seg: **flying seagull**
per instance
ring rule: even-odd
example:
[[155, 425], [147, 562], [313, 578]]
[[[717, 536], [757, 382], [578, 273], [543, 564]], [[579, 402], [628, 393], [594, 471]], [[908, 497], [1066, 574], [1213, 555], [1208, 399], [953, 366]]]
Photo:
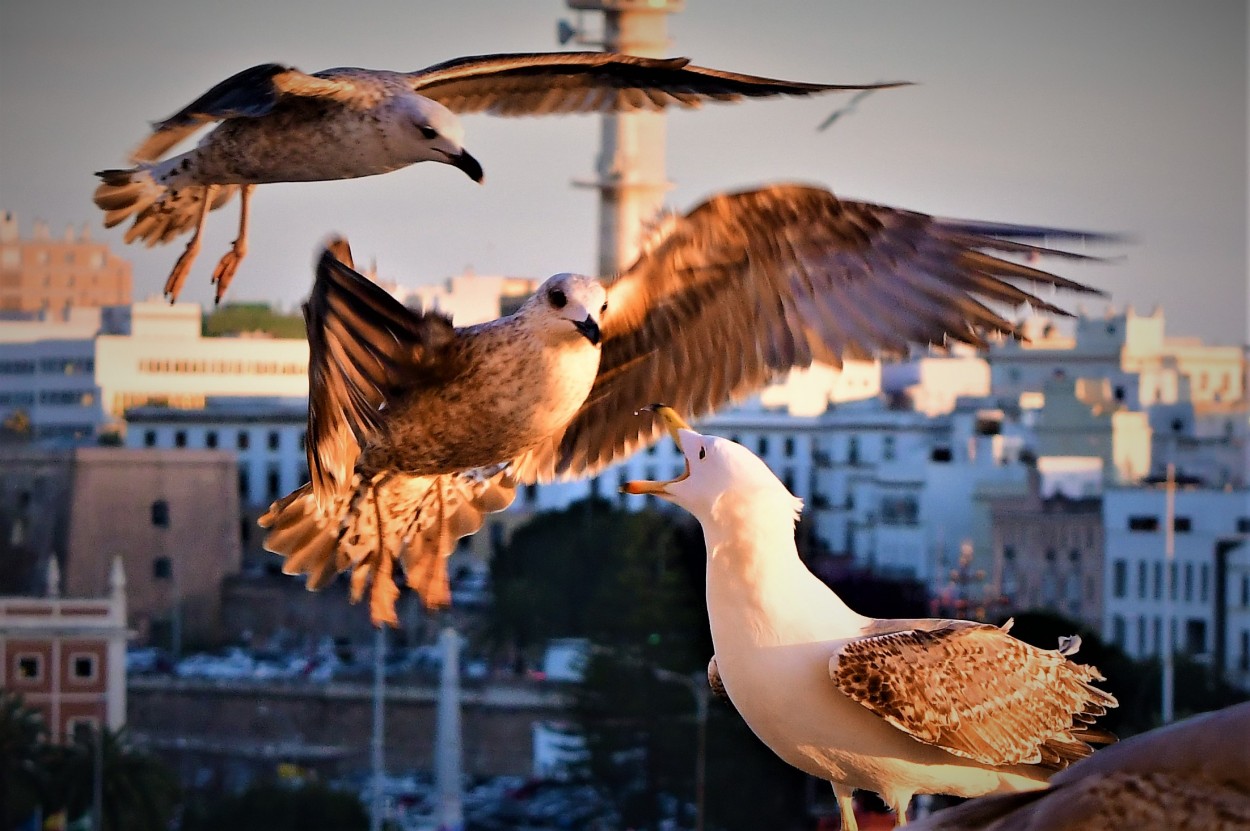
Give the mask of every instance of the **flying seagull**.
[[[94, 199], [108, 228], [134, 218], [123, 239], [162, 245], [190, 230], [192, 237], [170, 274], [163, 292], [175, 300], [196, 256], [208, 213], [239, 193], [241, 202], [238, 236], [212, 274], [219, 302], [246, 252], [250, 201], [255, 185], [276, 182], [336, 180], [382, 174], [425, 160], [451, 164], [479, 183], [484, 179], [481, 164], [464, 149], [460, 114], [484, 112], [500, 116], [649, 111], [676, 107], [695, 108], [706, 102], [900, 86], [898, 82], [849, 86], [786, 81], [694, 66], [685, 58], [656, 59], [601, 52], [557, 52], [483, 55], [453, 59], [411, 73], [340, 67], [311, 74], [275, 62], [252, 67], [225, 79], [171, 117], [154, 124], [152, 133], [129, 157], [136, 167], [101, 171]], [[203, 126], [218, 123], [190, 152], [165, 158], [168, 152]]]
[[1130, 738], [1078, 762], [1052, 777], [1045, 790], [983, 797], [936, 813], [915, 825], [916, 831], [1242, 831], [1250, 827], [1250, 701], [1195, 716]]
[[[269, 549], [286, 556], [285, 570], [309, 575], [310, 588], [322, 587], [341, 570], [350, 569], [357, 599], [372, 580], [371, 608], [374, 621], [394, 622], [393, 560], [401, 559], [408, 583], [433, 607], [449, 601], [443, 560], [458, 539], [480, 528], [483, 512], [507, 507], [516, 484], [593, 474], [659, 437], [660, 424], [629, 415], [643, 402], [665, 399], [692, 418], [749, 395], [793, 368], [907, 351], [911, 344], [962, 342], [984, 347], [988, 332], [1020, 333], [985, 302], [1064, 312], [1007, 280], [1021, 280], [1083, 292], [1093, 289], [997, 254], [1082, 256], [967, 232], [964, 223], [838, 198], [825, 189], [790, 183], [714, 196], [683, 216], [667, 217], [628, 270], [605, 280], [565, 273], [552, 276], [511, 316], [463, 329], [438, 312], [408, 310], [328, 251], [321, 257], [305, 313], [310, 349], [308, 454], [311, 482], [275, 503], [261, 520]], [[1087, 234], [1057, 231], [1051, 238]]]
[[1052, 773], [1093, 752], [1089, 743], [1114, 742], [1114, 736], [1091, 725], [1117, 700], [1091, 683], [1103, 679], [1096, 669], [1069, 661], [1080, 639], [1063, 639], [1058, 650], [1039, 649], [1010, 636], [1008, 629], [972, 621], [936, 619], [874, 619], [856, 613], [804, 566], [794, 546], [794, 526], [802, 506], [759, 458], [734, 441], [696, 433], [670, 408], [657, 405], [686, 461], [685, 472], [672, 481], [630, 481], [622, 490], [659, 496], [691, 512], [702, 524], [707, 552], [707, 605], [714, 650], [708, 673], [713, 690], [720, 687], [756, 735], [788, 764], [832, 782], [845, 828], [856, 829], [851, 798], [856, 788], [878, 792], [903, 823], [909, 801], [916, 792], [967, 796], [1041, 788]]

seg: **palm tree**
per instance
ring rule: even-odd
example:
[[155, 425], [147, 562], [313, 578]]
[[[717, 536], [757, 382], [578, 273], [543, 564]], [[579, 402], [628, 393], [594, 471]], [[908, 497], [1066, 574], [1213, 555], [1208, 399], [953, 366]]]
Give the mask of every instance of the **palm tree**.
[[58, 747], [52, 764], [57, 790], [51, 803], [68, 808], [68, 816], [74, 818], [90, 812], [94, 803], [96, 742], [102, 740], [99, 756], [102, 760], [102, 831], [166, 831], [179, 798], [179, 789], [171, 771], [157, 759], [134, 746], [125, 730], [114, 731], [104, 728], [100, 731], [76, 736], [74, 743]]
[[38, 809], [46, 780], [46, 728], [40, 712], [26, 705], [21, 695], [0, 689], [0, 828], [14, 828]]

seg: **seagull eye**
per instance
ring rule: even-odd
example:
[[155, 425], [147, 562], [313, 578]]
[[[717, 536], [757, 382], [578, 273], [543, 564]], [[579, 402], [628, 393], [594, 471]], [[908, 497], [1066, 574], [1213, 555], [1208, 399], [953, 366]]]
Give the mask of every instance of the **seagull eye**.
[[567, 303], [567, 298], [564, 292], [559, 289], [552, 289], [548, 294], [549, 301], [556, 309], [563, 308]]
[[706, 458], [706, 450], [703, 446], [699, 448], [698, 457], [701, 461]]
[[436, 139], [439, 135], [437, 130], [432, 127], [425, 125], [418, 125], [419, 130], [426, 140], [431, 140]]
[[602, 306], [600, 310], [601, 314], [606, 313], [608, 306], [607, 302], [605, 301]]

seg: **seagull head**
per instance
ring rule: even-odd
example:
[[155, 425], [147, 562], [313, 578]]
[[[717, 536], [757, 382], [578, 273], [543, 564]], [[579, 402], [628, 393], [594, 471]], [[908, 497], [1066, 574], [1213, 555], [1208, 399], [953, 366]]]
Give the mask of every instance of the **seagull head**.
[[434, 161], [451, 165], [459, 169], [476, 182], [481, 183], [485, 177], [480, 163], [463, 148], [464, 127], [458, 116], [442, 104], [419, 95], [404, 98], [400, 121], [404, 128], [403, 134], [413, 161]]
[[793, 524], [803, 503], [792, 495], [761, 459], [740, 444], [721, 437], [704, 435], [692, 430], [676, 411], [666, 405], [654, 404], [644, 409], [655, 412], [661, 417], [685, 459], [685, 471], [674, 479], [666, 481], [629, 481], [621, 487], [624, 493], [655, 495], [684, 508], [696, 517], [705, 528], [737, 518], [759, 517], [782, 520]]
[[561, 273], [548, 278], [526, 302], [521, 311], [529, 318], [531, 327], [550, 343], [557, 343], [585, 339], [594, 347], [601, 343], [600, 323], [607, 308], [607, 296], [605, 288], [597, 279], [579, 274]]

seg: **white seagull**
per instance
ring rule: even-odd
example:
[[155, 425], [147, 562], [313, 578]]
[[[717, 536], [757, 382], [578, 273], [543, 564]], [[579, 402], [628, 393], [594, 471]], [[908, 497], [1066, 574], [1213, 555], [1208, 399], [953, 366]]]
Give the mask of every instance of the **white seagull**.
[[[343, 67], [310, 74], [275, 62], [247, 68], [216, 85], [173, 116], [154, 124], [152, 133], [131, 155], [134, 168], [99, 171], [94, 201], [105, 213], [106, 228], [134, 218], [124, 242], [143, 241], [149, 246], [166, 243], [193, 228], [193, 236], [168, 277], [164, 294], [175, 300], [199, 250], [207, 214], [240, 192], [241, 204], [238, 236], [213, 273], [217, 299], [221, 298], [246, 253], [250, 199], [256, 184], [344, 179], [387, 173], [425, 160], [454, 165], [478, 183], [484, 178], [480, 163], [465, 150], [459, 114], [483, 112], [500, 116], [656, 111], [672, 106], [695, 108], [706, 102], [899, 86], [898, 82], [848, 86], [785, 81], [689, 65], [687, 58], [656, 59], [601, 52], [488, 54], [452, 59], [411, 73]], [[166, 153], [206, 124], [220, 122], [191, 151], [163, 159]]]
[[1068, 660], [1080, 641], [1066, 638], [1058, 650], [1040, 650], [1009, 635], [1007, 629], [971, 621], [938, 619], [873, 619], [856, 613], [801, 563], [794, 542], [794, 525], [802, 506], [760, 459], [736, 442], [693, 432], [673, 409], [657, 405], [686, 461], [686, 472], [670, 482], [627, 482], [625, 492], [657, 495], [693, 513], [703, 528], [707, 553], [707, 606], [714, 648], [708, 681], [722, 690], [756, 735], [783, 760], [808, 773], [831, 781], [846, 829], [856, 829], [851, 798], [856, 788], [878, 792], [903, 824], [909, 800], [918, 793], [970, 796], [1041, 788], [1054, 771], [1091, 753], [1089, 742], [1113, 742], [1115, 737], [1091, 725], [1117, 700], [1091, 683], [1102, 678], [1095, 669]]
[[430, 607], [448, 603], [444, 559], [459, 538], [479, 529], [483, 513], [507, 507], [516, 484], [593, 474], [659, 437], [661, 425], [629, 415], [642, 403], [663, 399], [693, 418], [749, 395], [793, 368], [879, 354], [906, 353], [910, 344], [984, 343], [987, 332], [1018, 334], [1015, 326], [984, 303], [1062, 311], [1008, 281], [1015, 280], [1087, 292], [1089, 288], [999, 255], [1071, 255], [1010, 241], [1011, 227], [995, 225], [990, 237], [975, 224], [840, 199], [820, 187], [780, 184], [711, 198], [688, 213], [663, 222], [630, 269], [605, 280], [570, 274], [552, 276], [512, 316], [460, 329], [438, 311], [410, 311], [353, 269], [347, 256], [323, 255], [305, 312], [310, 348], [308, 457], [311, 482], [274, 504], [260, 522], [271, 530], [265, 545], [286, 557], [287, 572], [308, 574], [313, 589], [349, 568], [357, 600], [369, 585], [373, 620], [395, 623], [393, 561], [401, 561], [408, 581]]
[[1044, 790], [979, 798], [934, 814], [914, 826], [919, 831], [1244, 831], [1250, 828], [1250, 701], [1191, 717], [1132, 737], [1076, 763], [1055, 775]]

